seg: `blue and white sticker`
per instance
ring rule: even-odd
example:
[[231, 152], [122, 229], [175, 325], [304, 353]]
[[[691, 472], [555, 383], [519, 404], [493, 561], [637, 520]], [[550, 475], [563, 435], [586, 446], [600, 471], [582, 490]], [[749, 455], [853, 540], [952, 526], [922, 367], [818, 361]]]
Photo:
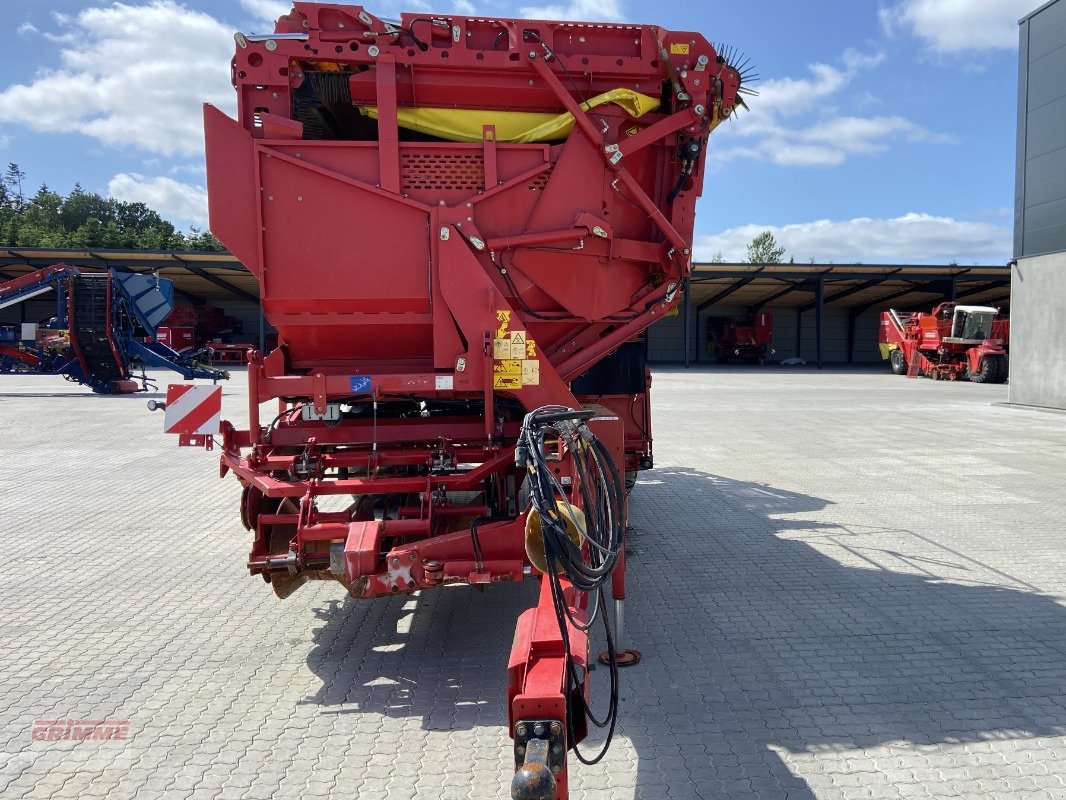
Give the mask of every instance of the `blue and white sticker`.
[[370, 376], [350, 376], [350, 391], [354, 394], [372, 394], [372, 380]]

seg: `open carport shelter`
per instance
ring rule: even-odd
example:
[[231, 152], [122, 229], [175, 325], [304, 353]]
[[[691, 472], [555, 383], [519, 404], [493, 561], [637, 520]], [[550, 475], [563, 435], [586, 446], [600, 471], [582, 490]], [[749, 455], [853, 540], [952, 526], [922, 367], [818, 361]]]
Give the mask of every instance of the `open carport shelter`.
[[[881, 309], [926, 310], [947, 299], [1010, 309], [1010, 270], [1009, 266], [775, 264], [707, 263], [694, 265], [685, 297], [676, 314], [662, 320], [648, 333], [650, 362], [695, 364], [707, 359], [705, 327], [708, 316], [739, 317], [766, 310], [774, 315], [773, 345], [777, 359], [800, 357], [817, 364], [878, 362], [877, 333]], [[174, 282], [177, 300], [194, 305], [213, 305], [242, 320], [247, 336], [261, 341], [266, 329], [259, 304], [257, 279], [228, 253], [0, 248], [0, 282], [61, 261], [88, 270], [120, 269], [155, 273]], [[48, 296], [0, 312], [0, 324], [45, 320], [54, 314], [54, 301]]]
[[695, 264], [686, 297], [676, 315], [664, 319], [649, 333], [649, 361], [691, 364], [708, 360], [705, 326], [708, 317], [741, 317], [765, 311], [773, 314], [773, 346], [777, 359], [799, 357], [816, 364], [869, 363], [881, 360], [877, 345], [880, 311], [892, 308], [904, 311], [930, 310], [941, 302], [952, 300], [974, 305], [992, 305], [1008, 313], [1010, 301], [1010, 268], [1006, 265], [979, 266], [929, 265], [739, 264]]
[[[101, 271], [113, 268], [143, 273], [155, 273], [174, 282], [176, 302], [185, 304], [217, 306], [241, 320], [247, 333], [246, 338], [260, 341], [266, 331], [260, 308], [257, 279], [228, 253], [211, 252], [138, 251], [90, 249], [85, 250], [18, 248], [0, 249], [0, 281], [5, 281], [55, 263], [66, 263], [88, 271]], [[40, 322], [48, 319], [55, 314], [54, 296], [46, 295], [0, 311], [0, 323]]]

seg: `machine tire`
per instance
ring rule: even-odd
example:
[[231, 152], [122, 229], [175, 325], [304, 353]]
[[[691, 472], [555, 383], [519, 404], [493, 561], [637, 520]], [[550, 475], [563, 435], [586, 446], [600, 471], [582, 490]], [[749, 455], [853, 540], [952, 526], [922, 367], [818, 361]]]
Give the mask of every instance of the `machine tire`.
[[1000, 362], [1003, 358], [999, 356], [985, 356], [981, 358], [979, 371], [970, 373], [970, 381], [977, 383], [1001, 383], [1000, 375], [1005, 371], [1005, 366], [1001, 367]]
[[907, 364], [902, 349], [898, 347], [891, 351], [889, 360], [892, 373], [896, 375], [905, 375], [907, 371]]
[[1009, 369], [1007, 355], [991, 357], [995, 362], [996, 364], [997, 373], [995, 377], [991, 382], [997, 384], [1001, 384], [1007, 381]]

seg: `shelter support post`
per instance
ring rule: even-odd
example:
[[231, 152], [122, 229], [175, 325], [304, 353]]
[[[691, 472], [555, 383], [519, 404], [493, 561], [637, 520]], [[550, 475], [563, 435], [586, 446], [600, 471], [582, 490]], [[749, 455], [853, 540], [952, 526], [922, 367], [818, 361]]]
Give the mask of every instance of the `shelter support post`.
[[820, 371], [823, 367], [823, 334], [824, 300], [824, 279], [819, 277], [816, 286], [815, 310], [816, 312], [816, 357], [817, 367]]
[[691, 283], [687, 278], [684, 282], [684, 303], [683, 314], [684, 336], [684, 365], [686, 369], [689, 368], [691, 360], [691, 343], [692, 339], [691, 320], [692, 299], [691, 296]]
[[847, 364], [854, 364], [854, 351], [856, 336], [857, 321], [859, 314], [859, 309], [854, 308], [850, 308], [848, 312], [847, 349]]

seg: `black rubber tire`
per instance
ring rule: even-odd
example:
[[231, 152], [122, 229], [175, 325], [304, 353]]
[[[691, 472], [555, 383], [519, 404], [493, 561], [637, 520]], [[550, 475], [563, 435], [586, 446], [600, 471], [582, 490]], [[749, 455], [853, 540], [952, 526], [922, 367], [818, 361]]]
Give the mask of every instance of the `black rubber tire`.
[[1007, 355], [993, 357], [997, 366], [997, 374], [992, 383], [999, 384], [1005, 383], [1007, 381], [1009, 369]]
[[981, 359], [978, 371], [970, 373], [970, 381], [976, 383], [1001, 383], [1000, 375], [1001, 371], [1005, 373], [1005, 367], [1001, 368], [1000, 363], [1002, 356], [984, 356]]
[[891, 351], [889, 359], [892, 373], [896, 375], [905, 375], [907, 371], [907, 364], [902, 349], [897, 347]]

